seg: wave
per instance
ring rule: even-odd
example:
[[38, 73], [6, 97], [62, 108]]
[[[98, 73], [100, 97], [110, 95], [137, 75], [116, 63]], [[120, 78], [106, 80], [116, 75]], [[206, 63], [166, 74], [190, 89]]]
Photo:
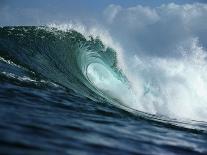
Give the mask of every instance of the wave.
[[112, 48], [106, 47], [104, 45], [99, 38], [95, 38], [91, 37], [87, 40], [83, 35], [76, 31], [72, 30], [67, 31], [67, 32], [59, 30], [55, 28], [43, 27], [5, 27], [0, 29], [0, 45], [1, 57], [9, 62], [15, 62], [18, 66], [22, 66], [52, 81], [74, 90], [76, 92], [89, 98], [100, 102], [118, 100], [118, 96], [110, 95], [116, 88], [112, 89], [107, 89], [111, 84], [112, 81], [117, 88], [120, 86], [127, 90], [129, 86], [127, 79], [117, 66], [116, 52]]
[[[34, 26], [22, 26], [18, 27], [4, 27], [0, 28], [0, 61], [4, 61], [30, 71], [35, 74], [53, 82], [73, 90], [78, 94], [85, 96], [95, 101], [102, 102], [108, 102], [130, 112], [144, 116], [151, 119], [156, 118], [168, 117], [172, 119], [185, 120], [205, 121], [207, 117], [207, 101], [205, 93], [207, 86], [207, 76], [204, 74], [205, 68], [200, 68], [203, 64], [195, 65], [188, 59], [180, 59], [182, 60], [162, 58], [164, 59], [146, 57], [142, 58], [135, 56], [133, 61], [125, 62], [126, 66], [119, 65], [118, 51], [105, 45], [99, 37], [87, 36], [73, 29], [65, 30], [64, 31], [54, 27]], [[123, 58], [127, 61], [127, 57]], [[5, 71], [1, 73], [5, 74]]]

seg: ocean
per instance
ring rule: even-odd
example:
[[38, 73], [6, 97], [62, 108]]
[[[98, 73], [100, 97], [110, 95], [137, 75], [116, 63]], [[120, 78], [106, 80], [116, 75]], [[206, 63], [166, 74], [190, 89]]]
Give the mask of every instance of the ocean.
[[[13, 27], [0, 27], [0, 119], [0, 154], [9, 155], [23, 154], [27, 155], [38, 154], [50, 154], [93, 155], [105, 154], [109, 155], [144, 154], [161, 154], [165, 155], [182, 154], [188, 155], [207, 154], [207, 140], [206, 105], [201, 103], [207, 99], [205, 95], [198, 95], [195, 88], [200, 87], [192, 83], [198, 83], [200, 77], [200, 82], [205, 81], [206, 76], [205, 69], [201, 71], [199, 63], [194, 64], [192, 59], [172, 60], [150, 59], [146, 58], [142, 61], [135, 57], [139, 71], [136, 72], [132, 65], [122, 62], [125, 58], [118, 49], [108, 46], [101, 37], [88, 36], [77, 30], [72, 28], [64, 30], [51, 26], [13, 26]], [[133, 72], [139, 73], [134, 76]], [[186, 76], [190, 74], [195, 76]], [[173, 70], [175, 66], [177, 70]]]

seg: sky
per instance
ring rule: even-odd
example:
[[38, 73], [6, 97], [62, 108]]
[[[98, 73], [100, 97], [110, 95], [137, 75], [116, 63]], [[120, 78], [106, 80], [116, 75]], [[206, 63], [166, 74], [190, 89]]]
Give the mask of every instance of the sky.
[[0, 0], [0, 25], [35, 25], [39, 25], [54, 21], [68, 21], [76, 19], [79, 20], [94, 20], [94, 18], [102, 18], [102, 13], [110, 4], [119, 5], [123, 7], [130, 7], [138, 5], [148, 6], [152, 7], [156, 7], [165, 4], [172, 3], [180, 4], [200, 2], [204, 3], [207, 0], [60, 0], [4, 0]]

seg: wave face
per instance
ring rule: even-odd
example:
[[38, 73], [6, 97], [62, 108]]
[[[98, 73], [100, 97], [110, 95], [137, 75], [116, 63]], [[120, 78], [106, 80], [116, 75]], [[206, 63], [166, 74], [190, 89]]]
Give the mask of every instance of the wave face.
[[[162, 116], [180, 120], [185, 119], [190, 120], [205, 121], [207, 117], [207, 96], [206, 92], [207, 84], [207, 78], [204, 67], [200, 67], [205, 65], [205, 62], [196, 64], [189, 58], [179, 60], [163, 58], [164, 59], [143, 57], [143, 58], [135, 57], [135, 60], [126, 62], [125, 68], [118, 67], [119, 60], [117, 55], [117, 51], [105, 45], [100, 38], [86, 37], [79, 32], [72, 30], [63, 31], [56, 28], [46, 27], [4, 27], [0, 29], [0, 58], [8, 62], [12, 62], [17, 65], [27, 69], [33, 72], [38, 76], [46, 79], [71, 89], [77, 93], [99, 102], [108, 102], [121, 108], [131, 112], [145, 115], [152, 114], [156, 117]], [[127, 56], [124, 61], [128, 61]], [[206, 57], [203, 55], [202, 59]]]
[[104, 46], [100, 39], [91, 37], [87, 39], [79, 32], [72, 30], [67, 31], [67, 32], [59, 30], [55, 28], [43, 27], [5, 27], [0, 29], [0, 44], [1, 56], [2, 58], [13, 62], [28, 69], [45, 78], [73, 90], [77, 93], [85, 96], [89, 98], [100, 102], [109, 101], [115, 103], [119, 101], [119, 96], [116, 92], [118, 88], [127, 93], [129, 86], [127, 79], [117, 67], [116, 52], [111, 48]]

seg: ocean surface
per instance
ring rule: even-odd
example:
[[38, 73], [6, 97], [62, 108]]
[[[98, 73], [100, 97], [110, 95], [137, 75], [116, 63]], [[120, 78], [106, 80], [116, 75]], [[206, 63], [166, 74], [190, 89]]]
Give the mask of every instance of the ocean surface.
[[[207, 154], [207, 138], [206, 107], [201, 104], [198, 106], [190, 103], [185, 105], [173, 90], [174, 96], [169, 99], [169, 94], [164, 94], [163, 91], [172, 90], [169, 83], [173, 81], [180, 87], [179, 78], [172, 78], [168, 75], [169, 80], [163, 80], [164, 75], [161, 77], [165, 85], [166, 90], [160, 85], [159, 81], [148, 83], [143, 87], [142, 95], [138, 95], [133, 87], [134, 82], [125, 68], [121, 68], [119, 54], [113, 47], [107, 47], [101, 38], [87, 37], [82, 33], [72, 29], [64, 31], [54, 27], [43, 27], [28, 26], [26, 27], [0, 27], [0, 119], [0, 154], [5, 155], [14, 155], [23, 154], [27, 155], [36, 154], [40, 155], [43, 154], [96, 155], [108, 155], [155, 154], [172, 155], [176, 154], [185, 155], [192, 155]], [[142, 81], [151, 75], [146, 73], [146, 65], [140, 73], [145, 72]], [[198, 70], [192, 63], [188, 72]], [[198, 100], [205, 101], [205, 98], [194, 96], [194, 99]], [[186, 91], [177, 86], [176, 91], [180, 94], [181, 90]], [[160, 75], [163, 70], [159, 70], [159, 74], [154, 74], [155, 79]], [[151, 71], [153, 67], [148, 67], [147, 71]], [[189, 66], [189, 62], [183, 65]], [[203, 75], [200, 71], [197, 75]], [[152, 65], [159, 68], [159, 65]], [[188, 108], [189, 104], [193, 109]], [[172, 98], [177, 97], [176, 101]], [[174, 102], [173, 106], [170, 101]], [[149, 102], [149, 106], [145, 105]], [[165, 99], [163, 95], [167, 96]]]

